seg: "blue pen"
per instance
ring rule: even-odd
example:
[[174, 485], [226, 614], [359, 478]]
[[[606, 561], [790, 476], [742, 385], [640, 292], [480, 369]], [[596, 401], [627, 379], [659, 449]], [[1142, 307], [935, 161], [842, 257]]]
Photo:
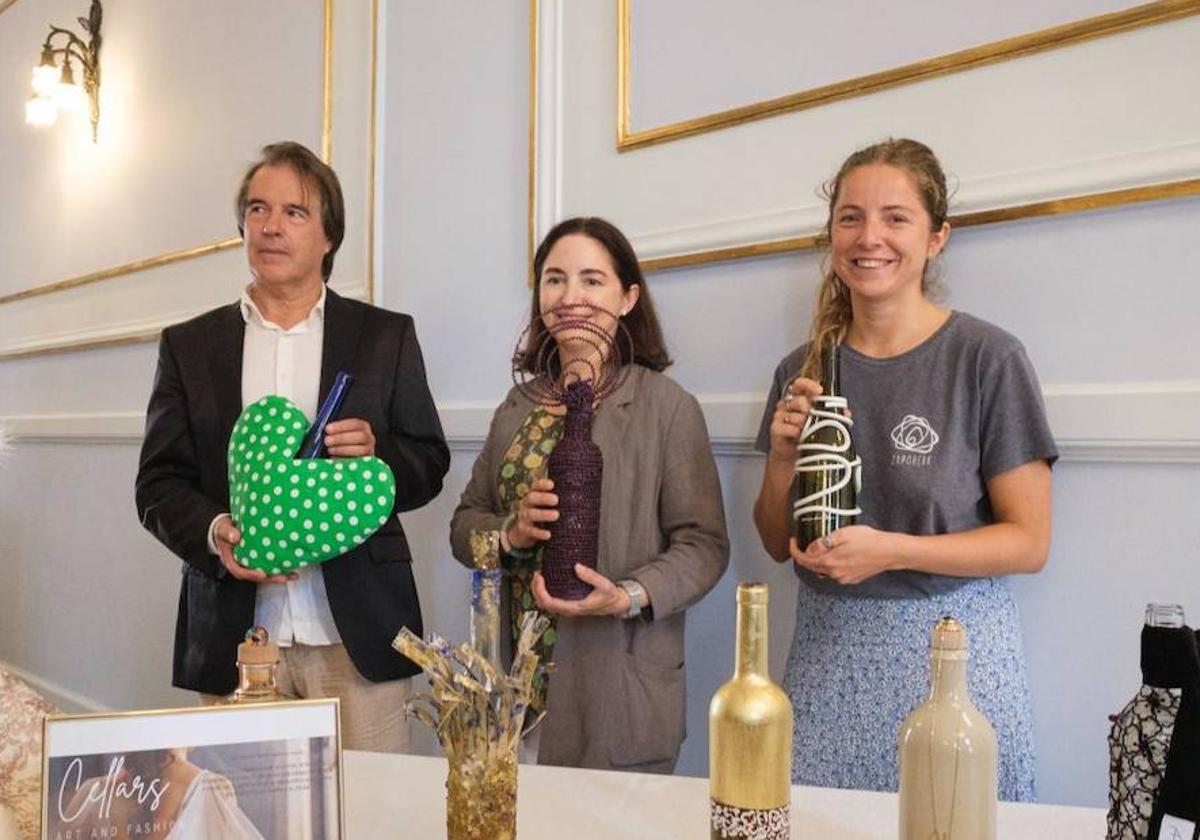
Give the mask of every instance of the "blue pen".
[[348, 391], [354, 380], [353, 376], [343, 371], [339, 371], [331, 388], [314, 421], [303, 439], [295, 457], [300, 458], [318, 458], [327, 456], [324, 442], [326, 426], [337, 418]]

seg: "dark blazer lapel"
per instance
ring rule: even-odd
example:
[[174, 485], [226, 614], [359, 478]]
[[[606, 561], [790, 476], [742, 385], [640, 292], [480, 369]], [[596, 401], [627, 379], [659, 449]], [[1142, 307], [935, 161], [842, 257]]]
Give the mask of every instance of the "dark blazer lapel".
[[241, 410], [242, 365], [245, 324], [240, 311], [240, 304], [235, 303], [221, 311], [212, 328], [207, 334], [209, 366], [218, 413], [221, 443], [228, 441]]
[[361, 334], [364, 309], [352, 305], [331, 289], [327, 289], [324, 317], [324, 332], [318, 405], [323, 403], [339, 370], [344, 370], [354, 375], [361, 375], [363, 371], [354, 371], [353, 364]]

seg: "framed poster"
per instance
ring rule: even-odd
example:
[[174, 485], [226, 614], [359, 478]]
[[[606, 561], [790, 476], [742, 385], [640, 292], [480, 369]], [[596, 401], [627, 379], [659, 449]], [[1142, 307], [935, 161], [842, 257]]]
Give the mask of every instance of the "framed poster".
[[42, 798], [42, 840], [90, 840], [94, 838], [153, 838], [187, 840], [221, 837], [225, 840], [337, 840], [343, 836], [338, 699], [325, 699], [142, 712], [47, 716], [45, 723]]

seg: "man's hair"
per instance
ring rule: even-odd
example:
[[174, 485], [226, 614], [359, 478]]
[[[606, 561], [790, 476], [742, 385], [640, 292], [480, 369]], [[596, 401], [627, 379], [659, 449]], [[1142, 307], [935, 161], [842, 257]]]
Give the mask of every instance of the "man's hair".
[[237, 227], [240, 235], [244, 237], [244, 221], [250, 181], [262, 166], [289, 166], [299, 176], [306, 201], [308, 188], [315, 186], [320, 199], [322, 224], [324, 233], [331, 246], [329, 252], [324, 256], [321, 268], [324, 281], [328, 282], [331, 274], [335, 255], [343, 240], [345, 229], [345, 209], [343, 196], [339, 180], [332, 168], [306, 147], [296, 142], [284, 141], [263, 146], [261, 158], [249, 167], [242, 180], [236, 199]]

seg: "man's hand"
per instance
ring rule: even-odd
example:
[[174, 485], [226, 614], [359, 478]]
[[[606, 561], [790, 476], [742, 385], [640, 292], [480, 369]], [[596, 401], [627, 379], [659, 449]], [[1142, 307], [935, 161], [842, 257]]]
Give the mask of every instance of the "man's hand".
[[326, 426], [325, 443], [328, 454], [332, 457], [356, 457], [373, 456], [375, 452], [375, 437], [368, 421], [352, 418], [331, 422]]
[[250, 581], [256, 583], [285, 583], [298, 577], [298, 572], [293, 572], [283, 575], [269, 576], [261, 570], [244, 567], [239, 564], [233, 554], [233, 547], [241, 542], [241, 531], [234, 525], [230, 516], [226, 513], [218, 519], [213, 534], [213, 540], [218, 550], [219, 559], [229, 574], [236, 579]]

